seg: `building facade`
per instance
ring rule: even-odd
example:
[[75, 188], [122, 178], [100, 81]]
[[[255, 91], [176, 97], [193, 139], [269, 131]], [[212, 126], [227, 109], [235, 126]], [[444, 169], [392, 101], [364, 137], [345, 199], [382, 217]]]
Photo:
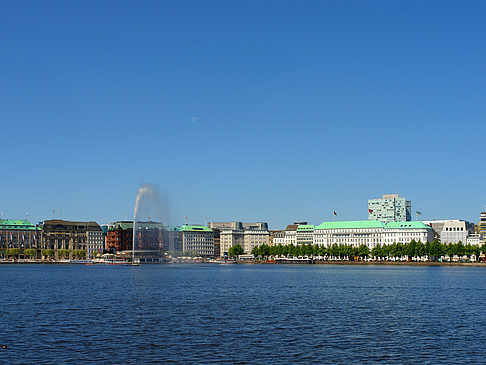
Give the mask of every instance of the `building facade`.
[[300, 225], [297, 227], [296, 234], [296, 244], [298, 245], [313, 244], [313, 235], [315, 227], [314, 225], [310, 225], [306, 224], [304, 225]]
[[0, 255], [4, 256], [7, 248], [17, 248], [21, 250], [26, 249], [41, 249], [42, 239], [42, 230], [27, 220], [0, 219]]
[[197, 256], [212, 257], [214, 254], [214, 237], [212, 229], [205, 226], [187, 225], [183, 225], [181, 228], [182, 236], [183, 250], [184, 254], [194, 255]]
[[99, 230], [95, 227], [90, 227], [87, 233], [87, 258], [90, 259], [95, 258], [98, 254], [102, 254], [104, 249], [105, 239], [102, 229], [99, 225]]
[[363, 244], [367, 246], [370, 250], [379, 245], [387, 245], [395, 243], [408, 243], [413, 240], [420, 241], [424, 243], [433, 241], [434, 235], [432, 228], [420, 222], [393, 222], [385, 223], [377, 220], [369, 221], [354, 221], [324, 222], [314, 228], [313, 244], [322, 245], [328, 247], [335, 244], [342, 245], [350, 245], [357, 247]]
[[451, 244], [449, 243], [455, 244], [459, 242], [466, 244], [468, 235], [468, 231], [466, 227], [466, 221], [448, 221], [450, 222], [445, 222], [440, 233], [440, 239], [441, 243], [446, 244]]
[[293, 223], [295, 224], [289, 225], [287, 226], [285, 230], [285, 245], [291, 245], [289, 244], [296, 245], [297, 245], [297, 229], [299, 225], [298, 223]]
[[[54, 250], [56, 257], [59, 258], [57, 252], [62, 249], [67, 250], [83, 250], [88, 252], [88, 232], [101, 232], [100, 240], [102, 236], [102, 228], [95, 222], [83, 222], [59, 220], [46, 220], [43, 224], [42, 245], [44, 249], [50, 249]], [[97, 241], [93, 239], [93, 244]]]
[[220, 257], [227, 257], [229, 253], [230, 248], [236, 245], [240, 245], [243, 249], [245, 254], [250, 254], [254, 247], [258, 247], [264, 244], [269, 245], [270, 243], [270, 234], [268, 230], [268, 224], [264, 222], [247, 223], [239, 222], [210, 222], [209, 227], [216, 229], [220, 229]]
[[273, 231], [269, 231], [270, 241], [270, 245], [274, 246], [281, 245], [285, 245], [285, 231], [283, 230], [271, 230]]
[[106, 249], [114, 253], [133, 249], [133, 221], [118, 221], [110, 224], [107, 231], [106, 238]]
[[374, 199], [368, 200], [368, 220], [378, 220], [385, 223], [390, 222], [412, 221], [411, 205], [411, 201], [403, 197], [399, 197], [399, 194], [384, 194], [381, 199]]

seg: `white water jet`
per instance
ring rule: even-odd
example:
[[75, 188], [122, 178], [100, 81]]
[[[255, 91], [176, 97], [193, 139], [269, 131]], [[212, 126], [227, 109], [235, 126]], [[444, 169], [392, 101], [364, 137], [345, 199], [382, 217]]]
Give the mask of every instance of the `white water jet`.
[[[135, 251], [136, 241], [137, 243], [136, 234], [136, 225], [137, 219], [142, 207], [144, 202], [151, 203], [153, 208], [157, 211], [158, 219], [161, 220], [162, 216], [162, 209], [160, 199], [160, 195], [158, 189], [155, 185], [149, 184], [142, 184], [139, 188], [137, 193], [134, 210], [133, 223], [133, 231], [132, 254], [132, 262], [134, 262]], [[147, 211], [149, 219], [149, 221], [151, 216], [150, 211]]]

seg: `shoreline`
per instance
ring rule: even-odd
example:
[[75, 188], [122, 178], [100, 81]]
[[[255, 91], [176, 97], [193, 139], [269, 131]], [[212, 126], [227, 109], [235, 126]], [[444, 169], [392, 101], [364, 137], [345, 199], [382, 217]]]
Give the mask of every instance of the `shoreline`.
[[[303, 262], [281, 262], [247, 261], [233, 262], [233, 264], [242, 265], [297, 265], [301, 266], [312, 265], [344, 265], [367, 266], [461, 266], [486, 267], [486, 262], [419, 262], [407, 261], [403, 262], [397, 261], [375, 261], [371, 262], [359, 261], [325, 261]], [[0, 265], [39, 265], [43, 264], [52, 265], [75, 265], [98, 266], [124, 266], [122, 265], [115, 265], [108, 263], [96, 263], [90, 264], [75, 262], [36, 261], [23, 262], [0, 261]], [[168, 262], [164, 263], [144, 263], [143, 265], [177, 265], [198, 264], [221, 265], [223, 263], [197, 262]]]

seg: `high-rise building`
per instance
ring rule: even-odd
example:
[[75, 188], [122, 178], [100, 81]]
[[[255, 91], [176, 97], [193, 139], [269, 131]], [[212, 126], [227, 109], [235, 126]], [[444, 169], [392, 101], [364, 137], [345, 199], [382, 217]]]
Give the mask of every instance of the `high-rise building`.
[[412, 220], [411, 209], [411, 201], [403, 197], [399, 197], [399, 194], [384, 194], [381, 199], [374, 199], [368, 200], [368, 220], [378, 220], [385, 223], [390, 222], [397, 222], [410, 221]]
[[477, 232], [478, 234], [479, 232], [481, 241], [486, 241], [486, 211], [482, 211], [480, 214], [480, 220], [477, 226]]

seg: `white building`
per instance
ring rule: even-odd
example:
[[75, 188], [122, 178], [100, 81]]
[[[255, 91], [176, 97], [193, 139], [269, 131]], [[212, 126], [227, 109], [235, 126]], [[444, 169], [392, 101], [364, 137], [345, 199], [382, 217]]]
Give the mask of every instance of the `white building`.
[[369, 221], [350, 221], [324, 222], [315, 228], [314, 233], [314, 244], [321, 245], [328, 247], [334, 245], [332, 244], [359, 246], [362, 244], [366, 244], [370, 249], [374, 248], [377, 244], [381, 244], [381, 237], [383, 232], [384, 226], [383, 222], [367, 220]]
[[309, 244], [313, 244], [313, 235], [315, 227], [314, 225], [310, 225], [306, 224], [304, 225], [300, 225], [297, 227], [296, 234], [296, 244], [298, 245]]
[[102, 254], [105, 244], [105, 240], [101, 226], [99, 230], [91, 230], [87, 231], [87, 246], [86, 244], [87, 252], [87, 258], [90, 259], [95, 258], [97, 254]]
[[382, 245], [387, 245], [395, 243], [408, 243], [413, 240], [420, 241], [424, 243], [433, 241], [434, 235], [432, 228], [420, 222], [390, 222], [386, 224], [378, 220], [369, 221], [352, 221], [324, 222], [314, 228], [314, 244], [321, 245], [328, 247], [334, 244], [343, 245], [351, 245], [357, 247], [363, 244], [367, 245], [370, 250], [379, 244]]
[[[228, 256], [230, 248], [236, 245], [240, 245], [243, 249], [245, 254], [250, 254], [254, 247], [258, 247], [264, 244], [269, 246], [270, 240], [270, 236], [267, 223], [261, 222], [253, 223], [231, 222], [220, 222], [218, 227], [221, 227], [220, 238], [220, 256], [223, 257]], [[210, 223], [210, 227], [216, 227], [216, 223]]]
[[285, 231], [281, 230], [283, 231], [270, 231], [271, 237], [271, 244], [274, 246], [281, 245], [285, 245]]
[[469, 235], [467, 238], [466, 244], [473, 245], [481, 246], [481, 243], [480, 234], [469, 234]]
[[394, 243], [408, 243], [414, 240], [417, 242], [423, 242], [421, 243], [432, 242], [434, 239], [434, 231], [429, 227], [421, 222], [417, 221], [410, 221], [408, 222], [390, 222], [384, 225], [384, 229], [382, 235], [382, 244], [386, 245]]
[[467, 240], [468, 232], [465, 221], [448, 221], [450, 222], [445, 222], [440, 233], [440, 237], [441, 243], [446, 244], [452, 243], [454, 244], [460, 241], [465, 244]]
[[285, 245], [289, 245], [291, 244], [296, 245], [297, 243], [297, 229], [299, 225], [300, 224], [294, 224], [292, 225], [288, 225], [285, 231]]
[[204, 226], [186, 225], [181, 226], [183, 252], [189, 254], [200, 256], [214, 256], [214, 237], [213, 230]]

